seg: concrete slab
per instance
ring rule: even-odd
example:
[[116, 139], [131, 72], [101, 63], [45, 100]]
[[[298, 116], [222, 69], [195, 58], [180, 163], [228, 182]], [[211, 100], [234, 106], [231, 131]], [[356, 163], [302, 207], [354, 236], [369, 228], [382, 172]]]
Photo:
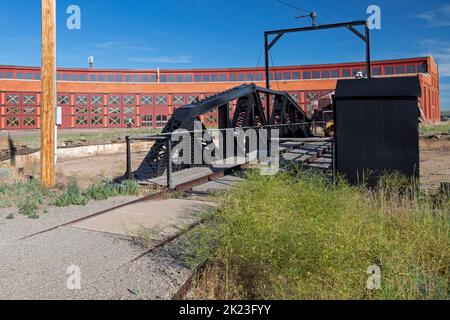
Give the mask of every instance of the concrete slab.
[[180, 230], [199, 220], [200, 214], [209, 208], [215, 207], [213, 203], [202, 201], [197, 201], [177, 199], [170, 199], [161, 201], [151, 201], [139, 203], [127, 206], [96, 217], [90, 218], [71, 225], [73, 227], [88, 230], [107, 233], [129, 236], [136, 235], [141, 229], [151, 230], [151, 236], [156, 239], [163, 238], [174, 234]]
[[[175, 186], [194, 180], [209, 176], [215, 172], [212, 168], [204, 167], [197, 167], [195, 168], [190, 168], [174, 172], [172, 177]], [[165, 173], [164, 175], [153, 179], [150, 179], [149, 182], [162, 186], [167, 186], [167, 176]]]
[[283, 142], [279, 144], [280, 146], [281, 147], [286, 149], [290, 149], [301, 146], [305, 143], [299, 142], [295, 142], [289, 141], [287, 142]]
[[239, 177], [233, 176], [226, 176], [221, 178], [193, 188], [194, 193], [195, 192], [210, 192], [227, 190], [231, 188], [235, 187], [240, 183], [246, 180], [244, 179]]
[[[223, 171], [246, 163], [246, 159], [239, 157], [234, 157], [216, 161], [215, 161], [211, 167], [197, 167], [189, 168], [174, 172], [172, 176], [173, 182], [175, 187], [195, 180], [208, 177], [212, 175]], [[149, 183], [158, 185], [163, 187], [167, 186], [167, 174], [165, 173], [164, 175], [148, 180]], [[249, 157], [256, 157], [256, 153], [252, 153]]]

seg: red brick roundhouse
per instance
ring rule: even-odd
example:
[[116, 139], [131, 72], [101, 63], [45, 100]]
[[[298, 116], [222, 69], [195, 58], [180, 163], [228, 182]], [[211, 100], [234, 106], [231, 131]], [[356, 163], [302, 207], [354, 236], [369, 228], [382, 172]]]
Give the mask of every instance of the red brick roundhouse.
[[[62, 107], [63, 122], [61, 128], [120, 128], [129, 125], [136, 127], [164, 127], [175, 108], [236, 86], [243, 83], [254, 82], [264, 87], [264, 70], [259, 68], [200, 69], [186, 70], [114, 70], [59, 68], [58, 73], [58, 106]], [[319, 105], [329, 104], [338, 79], [351, 78], [359, 71], [365, 72], [365, 63], [350, 63], [298, 66], [273, 67], [270, 71], [273, 89], [289, 92], [305, 111], [312, 113]], [[35, 67], [0, 66], [0, 130], [15, 130], [38, 129], [40, 125], [40, 69]], [[440, 120], [439, 75], [438, 66], [432, 56], [397, 60], [373, 61], [372, 72], [374, 77], [419, 76], [422, 89], [422, 97], [420, 103], [422, 120], [428, 122], [436, 122]], [[214, 125], [217, 121], [216, 114], [212, 113], [205, 116], [203, 120], [209, 125]]]

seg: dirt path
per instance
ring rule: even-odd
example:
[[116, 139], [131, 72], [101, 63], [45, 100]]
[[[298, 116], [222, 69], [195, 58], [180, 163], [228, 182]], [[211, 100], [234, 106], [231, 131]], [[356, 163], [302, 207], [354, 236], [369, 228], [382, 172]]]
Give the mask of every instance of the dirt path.
[[[92, 184], [103, 180], [108, 177], [115, 178], [123, 175], [126, 171], [126, 161], [124, 153], [119, 154], [105, 155], [99, 156], [76, 159], [58, 162], [56, 169], [57, 177], [59, 181], [66, 182], [74, 177], [78, 180], [80, 186], [84, 188]], [[132, 168], [137, 168], [147, 154], [146, 150], [141, 152], [132, 154]]]
[[437, 190], [442, 182], [450, 182], [450, 140], [421, 140], [421, 152], [420, 156], [421, 166], [420, 170], [421, 172], [421, 184], [424, 189]]

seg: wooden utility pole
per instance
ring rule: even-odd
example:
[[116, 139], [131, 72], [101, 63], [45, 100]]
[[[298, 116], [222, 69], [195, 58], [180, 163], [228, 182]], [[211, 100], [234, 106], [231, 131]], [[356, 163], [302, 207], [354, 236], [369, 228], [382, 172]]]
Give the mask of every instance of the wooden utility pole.
[[41, 180], [43, 185], [50, 188], [55, 187], [55, 121], [56, 99], [56, 92], [57, 88], [56, 81], [56, 0], [41, 0], [42, 6], [42, 44], [41, 83]]

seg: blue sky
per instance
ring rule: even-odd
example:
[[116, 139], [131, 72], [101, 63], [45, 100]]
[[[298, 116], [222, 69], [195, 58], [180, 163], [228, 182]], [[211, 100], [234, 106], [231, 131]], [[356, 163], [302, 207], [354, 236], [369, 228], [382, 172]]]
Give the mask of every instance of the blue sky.
[[[257, 66], [262, 47], [263, 31], [267, 30], [300, 26], [308, 24], [308, 20], [295, 21], [294, 17], [305, 13], [282, 4], [275, 0], [85, 0], [57, 0], [58, 9], [58, 67], [86, 67], [89, 54], [96, 57], [96, 68], [188, 68]], [[441, 0], [405, 0], [367, 1], [363, 0], [321, 1], [282, 0], [299, 8], [318, 11], [320, 23], [327, 23], [367, 18], [366, 9], [371, 4], [380, 5], [382, 12], [382, 29], [372, 32], [372, 53], [374, 59], [383, 59], [433, 55], [440, 64], [442, 109], [450, 109], [450, 2]], [[348, 31], [343, 29], [310, 33], [287, 35], [272, 51], [274, 65], [301, 64], [356, 61], [365, 59], [363, 43]], [[0, 21], [0, 64], [40, 66], [40, 1], [34, 0], [9, 1], [1, 0]], [[68, 30], [66, 26], [67, 15], [66, 10], [72, 3], [81, 7], [81, 30]]]

